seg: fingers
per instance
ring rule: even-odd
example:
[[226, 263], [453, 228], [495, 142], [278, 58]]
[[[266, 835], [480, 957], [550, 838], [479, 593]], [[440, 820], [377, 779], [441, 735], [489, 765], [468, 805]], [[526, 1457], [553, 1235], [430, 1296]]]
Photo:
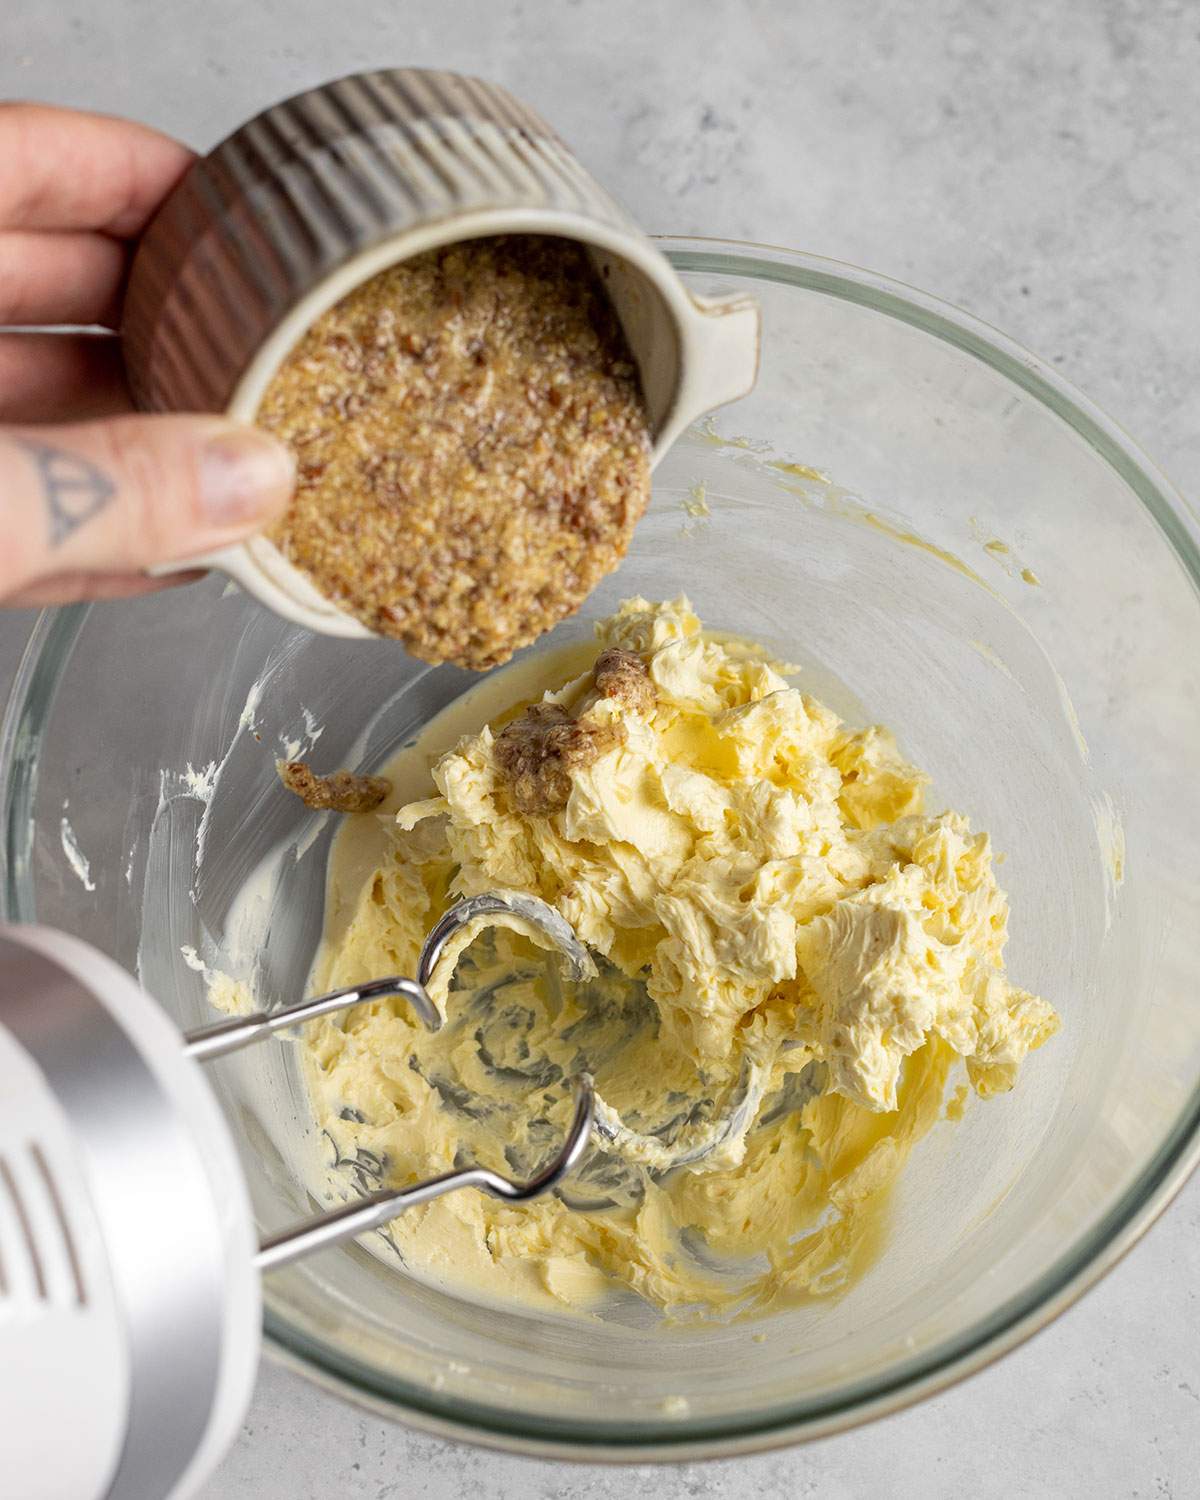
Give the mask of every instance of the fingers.
[[54, 233], [0, 230], [0, 325], [68, 324], [116, 327], [126, 264], [125, 250], [119, 242], [102, 234], [77, 231]]
[[104, 116], [27, 103], [0, 104], [0, 226], [11, 229], [97, 230], [120, 239], [136, 236], [193, 159], [193, 153], [179, 143], [143, 125]]
[[120, 242], [138, 235], [194, 157], [186, 147], [138, 123], [33, 104], [0, 104], [0, 324], [95, 324], [116, 327], [126, 266], [126, 247]]
[[37, 607], [137, 596], [193, 582], [205, 576], [203, 570], [190, 570], [153, 578], [141, 573], [121, 573], [109, 575], [95, 575], [84, 573], [58, 574], [18, 590], [2, 602], [14, 608]]
[[129, 412], [132, 405], [126, 384], [119, 339], [105, 335], [34, 333], [0, 333], [0, 422], [27, 423], [83, 420]]
[[43, 589], [83, 589], [78, 578], [123, 580], [151, 566], [183, 561], [237, 541], [267, 525], [286, 505], [294, 480], [292, 459], [284, 447], [257, 429], [214, 416], [128, 416], [88, 424], [0, 430], [0, 489], [7, 546], [0, 550], [0, 598], [36, 599]]
[[[0, 548], [0, 597], [23, 605], [147, 591], [167, 582], [145, 578], [142, 569], [210, 552], [259, 530], [283, 509], [292, 490], [293, 468], [288, 452], [263, 433], [219, 418], [131, 416], [117, 338], [0, 333], [0, 420], [25, 424], [56, 422], [68, 417], [109, 418], [66, 426], [23, 426], [0, 430], [0, 498], [6, 545]], [[188, 149], [146, 127], [97, 115], [24, 104], [0, 106], [0, 323], [116, 324], [125, 268], [124, 239], [136, 237], [193, 159]]]

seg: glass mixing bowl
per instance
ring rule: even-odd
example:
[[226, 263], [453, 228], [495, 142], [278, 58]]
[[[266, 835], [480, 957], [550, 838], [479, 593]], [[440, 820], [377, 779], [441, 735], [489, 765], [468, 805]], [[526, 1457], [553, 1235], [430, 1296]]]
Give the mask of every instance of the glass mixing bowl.
[[[689, 594], [706, 624], [759, 638], [805, 667], [804, 684], [850, 719], [885, 722], [934, 781], [930, 804], [955, 806], [993, 834], [1012, 908], [1009, 974], [1060, 1008], [1063, 1032], [1025, 1064], [1016, 1091], [937, 1126], [913, 1154], [897, 1197], [890, 1240], [878, 1264], [848, 1295], [759, 1322], [657, 1328], [637, 1319], [574, 1321], [481, 1306], [398, 1274], [360, 1246], [329, 1252], [267, 1278], [268, 1340], [317, 1379], [412, 1423], [525, 1451], [637, 1458], [729, 1453], [832, 1430], [947, 1384], [1042, 1325], [1115, 1261], [1180, 1185], [1200, 1148], [1200, 792], [1200, 559], [1196, 519], [1118, 430], [1038, 361], [959, 312], [872, 275], [774, 249], [678, 240], [666, 248], [697, 292], [750, 291], [762, 301], [766, 341], [757, 392], [681, 440], [656, 473], [654, 501], [625, 564], [559, 634], [580, 633], [624, 596]], [[134, 971], [182, 1026], [211, 1019], [198, 962], [240, 971], [255, 961], [265, 1000], [299, 996], [320, 930], [324, 860], [333, 828], [276, 788], [274, 757], [318, 742], [320, 765], [374, 768], [471, 680], [462, 671], [422, 667], [389, 642], [347, 643], [305, 635], [214, 578], [180, 592], [47, 614], [38, 623], [9, 706], [3, 737], [4, 916], [52, 923], [94, 942]], [[218, 1064], [211, 1073], [239, 1141], [261, 1227], [274, 1230], [309, 1211], [300, 1150], [310, 1127], [292, 1047], [274, 1043]]]

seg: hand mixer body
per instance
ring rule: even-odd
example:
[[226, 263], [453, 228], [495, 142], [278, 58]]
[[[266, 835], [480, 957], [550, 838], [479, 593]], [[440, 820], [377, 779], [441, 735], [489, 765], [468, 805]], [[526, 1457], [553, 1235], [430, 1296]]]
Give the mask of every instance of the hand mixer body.
[[79, 941], [44, 928], [0, 928], [0, 1488], [21, 1500], [182, 1500], [199, 1488], [235, 1435], [252, 1391], [260, 1344], [261, 1312], [254, 1226], [232, 1139], [198, 1065], [183, 1054], [178, 1033], [153, 1001], [112, 961]]

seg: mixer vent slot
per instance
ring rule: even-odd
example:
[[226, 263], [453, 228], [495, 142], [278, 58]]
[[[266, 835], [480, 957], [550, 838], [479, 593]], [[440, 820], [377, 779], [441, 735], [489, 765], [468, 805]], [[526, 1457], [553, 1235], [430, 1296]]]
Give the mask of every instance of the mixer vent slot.
[[87, 1298], [83, 1277], [81, 1260], [73, 1237], [60, 1190], [41, 1149], [35, 1142], [29, 1146], [31, 1158], [43, 1184], [46, 1195], [57, 1223], [66, 1265], [70, 1273], [70, 1282], [76, 1304], [85, 1307]]
[[0, 1179], [8, 1198], [12, 1219], [27, 1256], [38, 1300], [47, 1301], [48, 1291], [40, 1252], [24, 1197], [14, 1172], [8, 1161], [0, 1156]]
[[13, 1296], [23, 1283], [27, 1283], [37, 1303], [87, 1305], [87, 1297], [81, 1259], [65, 1209], [64, 1198], [44, 1152], [36, 1143], [29, 1143], [26, 1154], [7, 1159], [0, 1155], [0, 1227], [7, 1226], [8, 1234], [0, 1234], [0, 1297]]

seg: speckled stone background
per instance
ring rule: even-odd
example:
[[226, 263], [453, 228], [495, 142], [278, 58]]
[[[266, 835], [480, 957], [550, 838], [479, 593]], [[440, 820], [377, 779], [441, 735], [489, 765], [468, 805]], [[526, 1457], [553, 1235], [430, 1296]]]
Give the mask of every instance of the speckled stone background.
[[[1191, 497], [1200, 489], [1200, 4], [1187, 0], [592, 0], [297, 3], [293, 0], [6, 0], [0, 13], [0, 92], [137, 115], [204, 148], [265, 103], [332, 75], [381, 64], [440, 64], [501, 80], [543, 112], [650, 229], [774, 242], [865, 265], [958, 302], [1036, 350], [1114, 414]], [[805, 1448], [728, 1463], [628, 1470], [529, 1462], [430, 1439], [366, 1416], [267, 1364], [241, 1440], [204, 1491], [204, 1500], [400, 1500], [404, 1497], [614, 1497], [924, 1497], [1194, 1496], [1200, 1492], [1200, 1179], [1102, 1286], [1030, 1344], [967, 1383], [898, 1417]], [[0, 618], [0, 690], [6, 690], [30, 617]]]

